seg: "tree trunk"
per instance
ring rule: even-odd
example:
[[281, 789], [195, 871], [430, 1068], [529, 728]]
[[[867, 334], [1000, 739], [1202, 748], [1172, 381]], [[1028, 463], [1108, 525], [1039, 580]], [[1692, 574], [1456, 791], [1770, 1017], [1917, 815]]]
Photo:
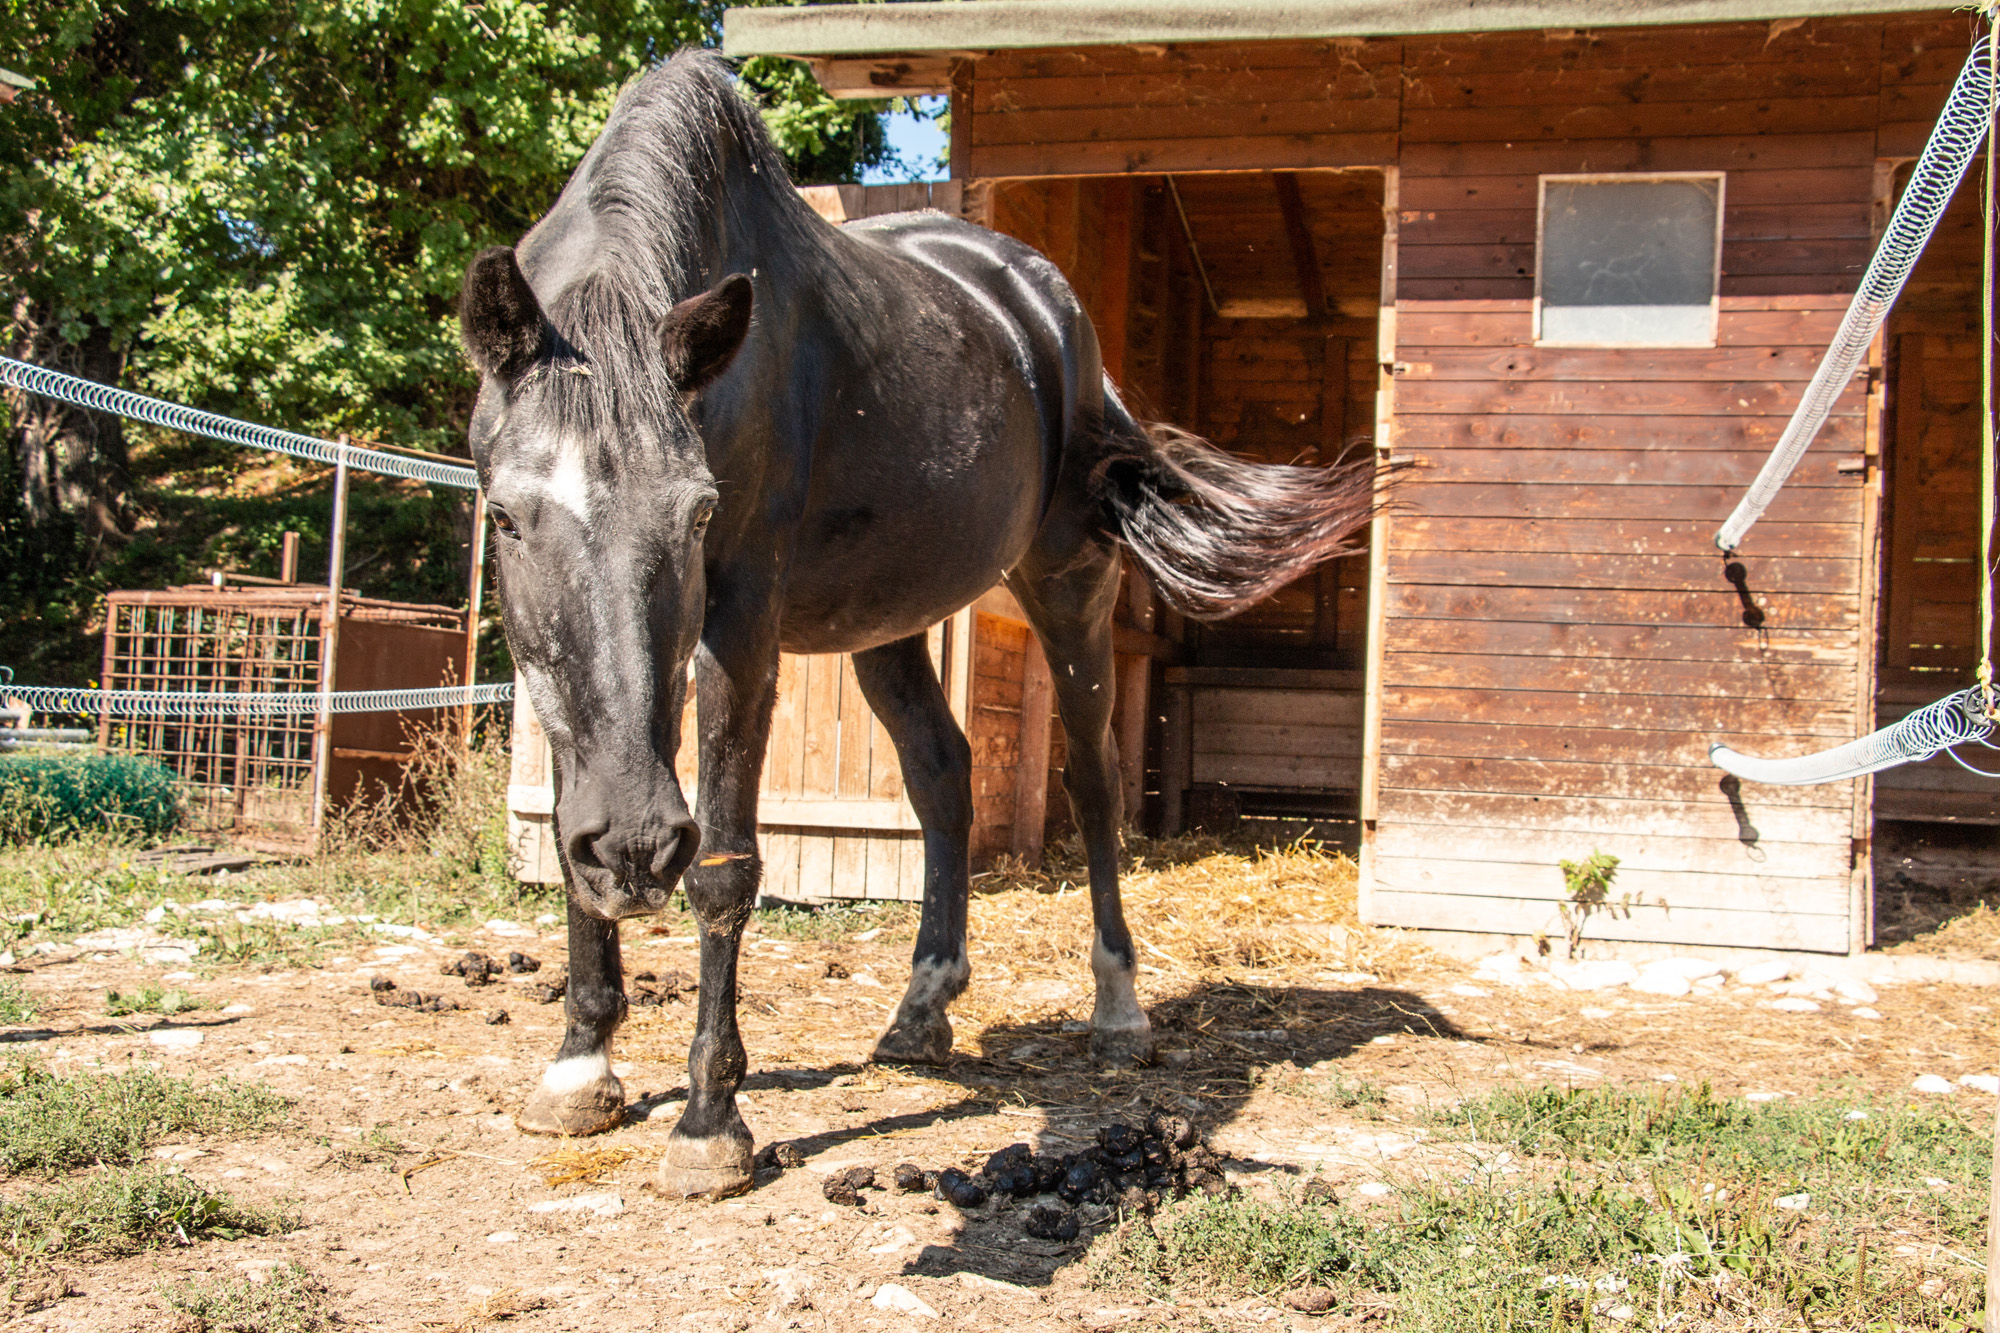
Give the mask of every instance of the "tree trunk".
[[[122, 418], [27, 394], [13, 394], [14, 422], [8, 443], [20, 470], [21, 504], [31, 526], [47, 534], [72, 523], [84, 540], [87, 563], [92, 563], [104, 545], [121, 543], [130, 537], [128, 499], [130, 483], [129, 457]], [[14, 354], [25, 360], [105, 384], [116, 384], [124, 368], [125, 350], [114, 343], [107, 329], [96, 325], [81, 343], [68, 343], [43, 326], [30, 324], [31, 332], [20, 340]]]

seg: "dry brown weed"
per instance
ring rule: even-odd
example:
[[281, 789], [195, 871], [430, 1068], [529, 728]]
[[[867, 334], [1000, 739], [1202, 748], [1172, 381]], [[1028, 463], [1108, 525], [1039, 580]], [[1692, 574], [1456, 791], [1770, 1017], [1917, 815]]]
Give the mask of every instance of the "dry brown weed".
[[607, 1173], [638, 1156], [637, 1150], [623, 1147], [578, 1148], [566, 1145], [554, 1151], [532, 1160], [529, 1165], [543, 1173], [545, 1184], [551, 1189], [574, 1183], [604, 1183]]

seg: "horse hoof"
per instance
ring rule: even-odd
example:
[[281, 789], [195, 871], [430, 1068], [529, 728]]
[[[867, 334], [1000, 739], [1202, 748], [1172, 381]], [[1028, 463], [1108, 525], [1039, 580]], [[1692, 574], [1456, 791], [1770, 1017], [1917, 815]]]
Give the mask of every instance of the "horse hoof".
[[662, 1194], [677, 1197], [721, 1199], [748, 1191], [753, 1185], [753, 1157], [751, 1139], [717, 1135], [704, 1139], [671, 1137], [655, 1178], [656, 1189]]
[[899, 1015], [878, 1040], [870, 1057], [873, 1062], [896, 1064], [943, 1064], [948, 1061], [953, 1042], [953, 1030], [947, 1017], [939, 1014], [917, 1022], [907, 1021]]
[[1091, 1051], [1093, 1059], [1100, 1064], [1113, 1067], [1126, 1067], [1151, 1064], [1154, 1056], [1154, 1044], [1149, 1024], [1131, 1028], [1094, 1029], [1091, 1038]]
[[545, 1086], [539, 1087], [515, 1119], [516, 1127], [525, 1133], [569, 1137], [584, 1137], [604, 1132], [621, 1124], [625, 1113], [624, 1092], [621, 1081], [615, 1076], [606, 1074], [601, 1080], [561, 1093], [552, 1092]]

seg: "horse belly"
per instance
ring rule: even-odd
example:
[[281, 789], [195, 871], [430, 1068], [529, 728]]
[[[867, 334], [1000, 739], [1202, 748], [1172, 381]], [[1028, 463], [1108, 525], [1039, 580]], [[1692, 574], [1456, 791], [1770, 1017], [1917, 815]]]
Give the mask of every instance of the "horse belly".
[[1025, 552], [1040, 521], [1044, 453], [1039, 426], [1011, 412], [1014, 428], [997, 430], [992, 444], [965, 450], [869, 449], [866, 464], [831, 471], [841, 483], [818, 488], [801, 523], [786, 589], [780, 640], [786, 651], [801, 653], [853, 652], [887, 643], [927, 629], [991, 589]]

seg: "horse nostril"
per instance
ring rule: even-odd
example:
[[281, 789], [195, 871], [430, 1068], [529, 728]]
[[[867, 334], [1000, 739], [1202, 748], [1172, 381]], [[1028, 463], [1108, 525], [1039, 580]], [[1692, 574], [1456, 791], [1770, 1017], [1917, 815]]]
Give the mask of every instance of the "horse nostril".
[[692, 864], [699, 850], [701, 839], [699, 826], [691, 820], [681, 822], [674, 827], [674, 839], [662, 846], [651, 869], [658, 881], [666, 885], [673, 885]]
[[606, 860], [599, 852], [599, 842], [609, 830], [603, 826], [587, 827], [567, 833], [563, 839], [564, 849], [572, 867], [590, 869], [606, 868]]

